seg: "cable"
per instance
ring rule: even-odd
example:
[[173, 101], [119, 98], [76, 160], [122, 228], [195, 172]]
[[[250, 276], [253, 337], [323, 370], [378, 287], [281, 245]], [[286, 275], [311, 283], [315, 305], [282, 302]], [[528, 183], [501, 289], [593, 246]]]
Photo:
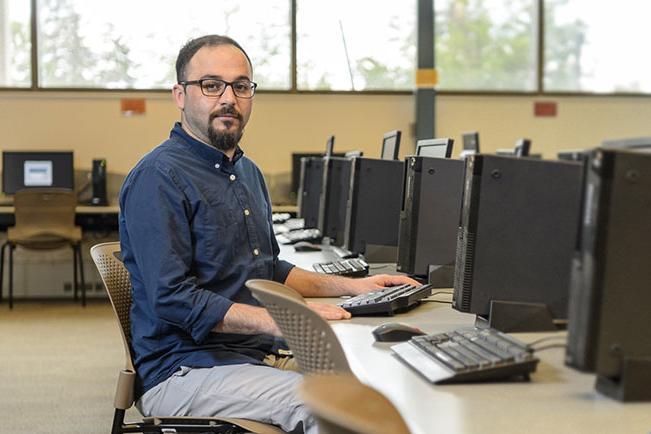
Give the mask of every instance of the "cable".
[[433, 296], [439, 294], [444, 294], [453, 295], [453, 292], [449, 291], [438, 291], [433, 293], [429, 296]]
[[450, 304], [451, 306], [452, 302], [451, 301], [437, 300], [422, 299], [421, 301], [424, 302], [438, 303], [445, 304]]
[[548, 349], [555, 348], [566, 348], [567, 346], [567, 344], [548, 344], [550, 345], [545, 345], [541, 347], [536, 348], [532, 348], [533, 350], [537, 352]]
[[567, 341], [567, 336], [563, 335], [564, 336], [550, 336], [538, 339], [532, 342], [528, 343], [529, 347], [546, 341], [560, 339]]
[[370, 266], [369, 269], [372, 270], [380, 269], [389, 267], [390, 266], [394, 264], [386, 264], [384, 265], [374, 266]]

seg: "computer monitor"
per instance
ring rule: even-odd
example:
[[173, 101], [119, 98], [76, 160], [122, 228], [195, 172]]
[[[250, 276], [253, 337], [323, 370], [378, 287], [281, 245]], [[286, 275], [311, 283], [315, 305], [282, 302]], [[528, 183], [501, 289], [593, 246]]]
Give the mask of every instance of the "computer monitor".
[[582, 226], [574, 262], [570, 294], [568, 340], [565, 363], [580, 370], [597, 373], [596, 389], [610, 397], [625, 401], [651, 400], [651, 327], [648, 318], [648, 309], [651, 304], [651, 292], [649, 286], [651, 275], [648, 259], [651, 254], [651, 204], [648, 193], [651, 189], [651, 155], [628, 150], [600, 148], [591, 152], [586, 163], [586, 178], [584, 190]]
[[347, 202], [343, 245], [345, 249], [357, 253], [363, 253], [368, 262], [395, 262], [397, 254], [398, 230], [399, 226], [404, 162], [397, 160], [386, 160], [363, 158], [353, 158], [352, 163], [350, 181], [350, 190]]
[[426, 139], [417, 141], [416, 150], [416, 155], [419, 156], [442, 158], [450, 158], [452, 153], [454, 139], [446, 138], [441, 138], [439, 139]]
[[[301, 170], [301, 158], [323, 158], [326, 154], [322, 152], [295, 152], [291, 154], [291, 171], [290, 200], [298, 202], [298, 193], [300, 188]], [[344, 156], [344, 153], [333, 153], [332, 156]]]
[[14, 195], [18, 190], [32, 188], [42, 188], [46, 187], [70, 189], [74, 191], [74, 160], [72, 151], [3, 151], [3, 193], [7, 195]]
[[530, 155], [531, 141], [530, 139], [522, 138], [521, 138], [516, 141], [516, 144], [514, 150], [514, 155], [517, 157], [526, 157]]
[[350, 186], [351, 165], [352, 159], [337, 157], [327, 157], [323, 159], [323, 174], [322, 187], [319, 201], [318, 222], [317, 227], [321, 232], [324, 237], [330, 238], [332, 244], [337, 245], [342, 245], [344, 238], [344, 234], [346, 214], [346, 208]]
[[305, 157], [301, 158], [300, 179], [297, 204], [298, 213], [298, 217], [304, 219], [304, 228], [316, 228], [318, 223], [319, 213], [319, 203], [323, 179], [323, 157], [320, 155], [313, 157]]
[[478, 154], [467, 156], [463, 200], [458, 238], [453, 300], [453, 307], [461, 311], [477, 314], [479, 325], [486, 324], [502, 331], [532, 331], [553, 330], [566, 323], [572, 259], [580, 209], [582, 165], [572, 162], [526, 159]]
[[479, 132], [470, 132], [462, 134], [463, 150], [470, 153], [480, 153], [479, 138]]
[[456, 243], [459, 221], [464, 174], [464, 161], [456, 159], [409, 156], [406, 161], [403, 185], [403, 197], [400, 216], [398, 247], [397, 270], [407, 274], [422, 277], [430, 276], [429, 282], [436, 287], [452, 288], [456, 250]]
[[381, 159], [386, 160], [398, 160], [400, 142], [401, 138], [401, 131], [395, 130], [384, 134], [382, 144], [381, 155]]
[[334, 135], [330, 135], [326, 143], [326, 147], [325, 156], [329, 157], [332, 156], [333, 156], [333, 152], [335, 137]]

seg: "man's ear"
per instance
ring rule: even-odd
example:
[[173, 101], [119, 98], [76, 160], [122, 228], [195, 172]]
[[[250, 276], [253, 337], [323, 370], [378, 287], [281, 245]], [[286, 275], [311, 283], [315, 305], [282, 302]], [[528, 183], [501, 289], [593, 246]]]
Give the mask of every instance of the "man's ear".
[[175, 103], [180, 110], [182, 111], [184, 110], [185, 100], [185, 91], [183, 85], [177, 84], [175, 84], [172, 89], [173, 98]]

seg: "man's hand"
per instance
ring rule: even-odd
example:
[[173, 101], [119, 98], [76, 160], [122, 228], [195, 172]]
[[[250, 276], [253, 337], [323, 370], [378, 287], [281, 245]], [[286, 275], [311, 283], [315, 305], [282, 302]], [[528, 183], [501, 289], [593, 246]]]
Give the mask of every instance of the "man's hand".
[[351, 314], [347, 311], [337, 305], [321, 303], [307, 302], [308, 307], [314, 311], [326, 320], [340, 320], [347, 319], [351, 318]]
[[349, 279], [348, 286], [351, 295], [358, 295], [385, 287], [406, 284], [417, 286], [421, 286], [421, 283], [413, 279], [403, 275], [391, 275], [384, 274], [371, 276], [361, 279]]

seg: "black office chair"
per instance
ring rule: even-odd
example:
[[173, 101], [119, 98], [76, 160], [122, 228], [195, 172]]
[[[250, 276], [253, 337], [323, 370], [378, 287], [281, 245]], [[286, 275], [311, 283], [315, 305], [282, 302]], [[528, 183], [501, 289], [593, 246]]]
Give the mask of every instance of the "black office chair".
[[6, 241], [0, 250], [0, 302], [2, 298], [5, 249], [9, 248], [9, 309], [13, 308], [13, 253], [17, 246], [32, 250], [46, 250], [57, 249], [67, 245], [73, 249], [73, 270], [74, 300], [78, 299], [78, 270], [80, 279], [82, 298], [82, 306], [86, 306], [86, 297], [82, 255], [81, 250], [82, 232], [80, 227], [75, 225], [75, 210], [77, 202], [75, 194], [72, 190], [48, 188], [22, 189], [15, 194], [14, 201], [15, 226], [8, 228]]

